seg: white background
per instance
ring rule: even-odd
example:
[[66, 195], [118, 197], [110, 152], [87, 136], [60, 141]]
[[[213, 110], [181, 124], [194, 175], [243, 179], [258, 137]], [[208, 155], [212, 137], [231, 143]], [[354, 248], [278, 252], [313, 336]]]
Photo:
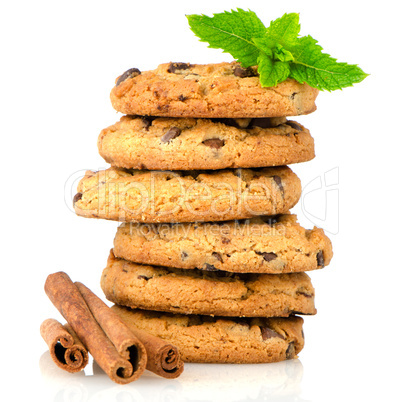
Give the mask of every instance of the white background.
[[[26, 1], [2, 2], [0, 13], [1, 55], [1, 231], [2, 235], [1, 308], [1, 370], [2, 396], [12, 392], [11, 400], [25, 400], [34, 395], [42, 401], [309, 401], [400, 400], [401, 359], [400, 286], [401, 276], [400, 191], [401, 127], [400, 18], [394, 1], [277, 1], [122, 1]], [[130, 385], [118, 386], [90, 365], [84, 373], [70, 375], [54, 367], [39, 332], [40, 322], [49, 317], [63, 319], [44, 294], [43, 285], [48, 274], [61, 269], [102, 296], [99, 281], [117, 226], [115, 222], [78, 218], [70, 208], [77, 180], [85, 169], [97, 169], [108, 167], [98, 154], [96, 144], [98, 132], [121, 117], [111, 107], [108, 95], [116, 77], [129, 68], [152, 69], [162, 62], [177, 61], [200, 63], [230, 61], [231, 57], [198, 41], [189, 29], [184, 14], [221, 12], [235, 7], [248, 8], [256, 12], [266, 25], [286, 12], [300, 12], [301, 35], [309, 34], [318, 39], [324, 50], [340, 60], [359, 64], [370, 76], [362, 83], [346, 90], [319, 94], [316, 113], [296, 119], [309, 128], [316, 142], [316, 158], [310, 162], [291, 166], [301, 179], [304, 187], [302, 200], [295, 209], [303, 226], [323, 226], [333, 241], [335, 255], [329, 267], [310, 275], [316, 290], [317, 316], [305, 318], [306, 345], [298, 361], [256, 366], [188, 365], [178, 380], [164, 380], [148, 374]]]

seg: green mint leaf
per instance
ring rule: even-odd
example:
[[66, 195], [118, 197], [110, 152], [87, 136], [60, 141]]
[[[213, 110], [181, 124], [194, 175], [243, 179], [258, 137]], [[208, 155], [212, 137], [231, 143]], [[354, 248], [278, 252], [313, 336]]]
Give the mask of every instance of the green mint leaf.
[[306, 36], [298, 39], [297, 44], [291, 47], [290, 50], [294, 58], [290, 66], [290, 77], [295, 79], [301, 83], [306, 82], [311, 86], [321, 90], [326, 90], [331, 91], [351, 86], [355, 83], [361, 82], [367, 75], [356, 65], [351, 65], [346, 63], [340, 62], [327, 54], [322, 52], [322, 47], [318, 45], [317, 41], [310, 36]]
[[285, 62], [294, 60], [292, 53], [285, 49], [282, 45], [278, 44], [275, 47], [273, 52], [274, 56], [275, 59], [278, 60]]
[[290, 72], [289, 61], [293, 60], [293, 55], [282, 46], [264, 37], [265, 38], [253, 38], [253, 41], [260, 50], [260, 53], [257, 61], [261, 84], [263, 87], [274, 86], [288, 78]]
[[291, 14], [286, 14], [282, 17], [272, 21], [270, 25], [266, 30], [263, 36], [252, 38], [253, 41], [258, 48], [268, 54], [272, 53], [272, 49], [276, 48], [280, 54], [281, 49], [285, 49], [285, 46], [296, 45], [298, 36], [300, 29], [299, 16], [296, 12]]
[[265, 52], [261, 52], [258, 58], [258, 71], [260, 75], [260, 82], [262, 87], [272, 87], [285, 80], [289, 76], [290, 72], [290, 67], [288, 62], [277, 61], [272, 59]]
[[211, 17], [204, 15], [187, 15], [188, 21], [191, 29], [203, 42], [207, 42], [211, 48], [219, 48], [230, 54], [245, 67], [257, 65], [262, 87], [274, 86], [290, 77], [301, 83], [306, 83], [320, 90], [326, 90], [330, 91], [350, 86], [361, 81], [368, 76], [358, 66], [339, 62], [334, 58], [323, 52], [322, 48], [312, 36], [299, 37], [300, 28], [299, 14], [295, 13], [285, 14], [281, 17], [271, 22], [267, 29], [253, 11], [239, 9], [216, 14]]
[[266, 31], [266, 38], [279, 44], [283, 46], [290, 45], [296, 42], [300, 31], [299, 17], [299, 13], [292, 13], [288, 14], [285, 14], [281, 17], [271, 22], [269, 26]]
[[276, 43], [265, 36], [261, 38], [252, 38], [252, 40], [256, 47], [267, 55], [272, 58], [274, 57], [274, 51], [276, 44]]
[[205, 15], [187, 15], [187, 17], [191, 30], [199, 37], [201, 41], [209, 43], [209, 47], [223, 49], [223, 51], [229, 53], [245, 67], [256, 65], [259, 51], [252, 40], [253, 37], [260, 37], [264, 35], [266, 30], [264, 25], [254, 12], [250, 11], [245, 11], [238, 8], [237, 11], [225, 12], [217, 14], [213, 14], [213, 18]]

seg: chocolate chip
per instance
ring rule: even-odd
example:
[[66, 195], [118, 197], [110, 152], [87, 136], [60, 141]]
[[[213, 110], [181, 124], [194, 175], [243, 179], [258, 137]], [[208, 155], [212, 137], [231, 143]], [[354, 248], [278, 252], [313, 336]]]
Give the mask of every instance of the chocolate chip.
[[229, 244], [231, 241], [229, 238], [223, 237], [222, 236], [221, 240], [223, 244]]
[[264, 327], [260, 326], [261, 334], [263, 341], [267, 340], [268, 339], [277, 337], [278, 338], [284, 339], [284, 337], [275, 331], [267, 327]]
[[178, 70], [186, 70], [193, 66], [189, 63], [178, 62], [172, 63], [174, 62], [170, 63], [168, 69], [166, 70], [170, 73], [174, 73]]
[[293, 340], [292, 342], [290, 342], [286, 351], [286, 359], [293, 359], [295, 355], [295, 348]]
[[295, 122], [291, 121], [287, 121], [285, 124], [293, 128], [298, 131], [302, 131], [302, 127], [298, 124]]
[[183, 261], [187, 259], [188, 258], [188, 254], [187, 253], [183, 251], [181, 254], [181, 258]]
[[183, 102], [184, 101], [188, 98], [187, 97], [181, 94], [181, 96], [180, 94], [178, 98], [179, 100], [179, 101]]
[[277, 255], [275, 253], [271, 252], [267, 253], [264, 253], [262, 254], [265, 261], [269, 262], [277, 258]]
[[317, 266], [320, 267], [324, 267], [325, 262], [324, 259], [323, 252], [321, 249], [317, 254], [316, 258], [317, 260]]
[[266, 128], [270, 128], [274, 127], [270, 118], [254, 118], [250, 123], [249, 127], [255, 127]]
[[146, 276], [142, 275], [138, 275], [137, 277], [138, 279], [142, 279], [149, 280], [150, 278]]
[[219, 253], [215, 252], [213, 252], [212, 255], [214, 257], [219, 261], [222, 263], [223, 263], [223, 261], [222, 257]]
[[[163, 105], [159, 104], [157, 105], [157, 109], [160, 111], [167, 112], [170, 106], [168, 103]], [[158, 95], [159, 97], [159, 94]]]
[[139, 69], [135, 68], [131, 68], [122, 74], [119, 78], [116, 83], [116, 87], [117, 86], [124, 81], [130, 78], [133, 78], [141, 74], [141, 72]]
[[180, 135], [182, 130], [177, 127], [171, 127], [161, 138], [161, 142], [163, 143], [167, 143], [169, 142]]
[[223, 140], [216, 138], [212, 138], [214, 139], [210, 139], [203, 141], [203, 144], [211, 148], [215, 149], [219, 149], [223, 147], [225, 143], [224, 140]]
[[203, 267], [204, 270], [209, 271], [220, 271], [216, 268], [214, 268], [216, 267], [210, 264], [206, 263], [205, 263]]
[[236, 65], [236, 66], [233, 71], [234, 75], [237, 77], [242, 78], [255, 76], [257, 75], [253, 69], [249, 67], [247, 68], [243, 68], [239, 65]]
[[148, 131], [149, 127], [151, 126], [153, 121], [156, 118], [154, 117], [149, 116], [145, 116], [143, 117], [142, 118], [142, 122], [145, 130]]
[[284, 187], [283, 189], [282, 181], [280, 177], [275, 175], [276, 176], [272, 176], [273, 179], [278, 186], [282, 194], [284, 191]]
[[78, 201], [82, 199], [82, 195], [84, 194], [81, 193], [76, 193], [74, 197], [73, 198], [73, 205]]
[[268, 262], [269, 262], [277, 258], [277, 255], [275, 253], [271, 252], [255, 252], [256, 254], [261, 255], [262, 255], [264, 260]]
[[301, 295], [308, 298], [314, 297], [312, 296], [314, 295], [310, 294], [300, 291], [296, 291], [296, 292], [297, 295]]

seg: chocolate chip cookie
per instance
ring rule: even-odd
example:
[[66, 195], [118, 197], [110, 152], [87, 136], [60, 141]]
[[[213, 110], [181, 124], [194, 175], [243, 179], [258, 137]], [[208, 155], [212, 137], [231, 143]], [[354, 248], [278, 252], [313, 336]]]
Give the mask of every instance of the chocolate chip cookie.
[[188, 269], [196, 268], [211, 271], [224, 271], [246, 273], [283, 273], [308, 271], [322, 268], [330, 263], [333, 254], [331, 242], [322, 229], [314, 227], [310, 230], [304, 229], [297, 221], [296, 215], [285, 214], [283, 215], [258, 217], [247, 220], [197, 223], [163, 224], [123, 224], [118, 228], [114, 241], [114, 252], [117, 257], [140, 263]]
[[115, 304], [112, 308], [129, 327], [139, 328], [174, 344], [180, 350], [180, 355], [184, 362], [209, 363], [263, 363], [276, 362], [295, 358], [304, 346], [303, 319], [297, 315], [286, 318], [230, 318], [162, 313], [152, 311], [132, 310]]
[[160, 170], [185, 170], [241, 168], [277, 166], [307, 161], [314, 158], [314, 141], [307, 129], [295, 121], [288, 121], [284, 118], [224, 119], [163, 118], [135, 116], [123, 116], [119, 122], [103, 130], [98, 138], [98, 147], [100, 155], [113, 166], [125, 168]]
[[269, 117], [294, 116], [311, 113], [316, 109], [315, 100], [319, 91], [306, 84], [301, 84], [292, 79], [288, 79], [274, 87], [261, 87], [256, 66], [244, 70], [237, 62], [200, 65], [202, 64], [172, 63], [160, 64], [155, 70], [142, 72], [136, 68], [130, 69], [117, 78], [116, 83], [110, 94], [112, 105], [116, 110], [125, 114], [138, 115], [180, 117], [224, 118]]
[[106, 298], [110, 301], [127, 307], [186, 314], [217, 315], [239, 317], [286, 317], [295, 313], [312, 315], [316, 313], [314, 302], [314, 289], [308, 276], [304, 273], [282, 274], [275, 275], [269, 274], [237, 274], [220, 271], [201, 271], [196, 269], [188, 270], [137, 264], [115, 257], [112, 250], [101, 278], [101, 286]]
[[78, 185], [78, 192], [73, 200], [76, 213], [83, 217], [109, 219], [118, 221], [151, 223], [160, 222], [177, 222], [218, 221], [247, 218], [262, 215], [271, 215], [286, 212], [296, 204], [301, 194], [301, 186], [299, 178], [287, 166], [256, 169], [249, 169], [205, 171], [147, 171], [112, 168], [98, 172], [88, 171]]

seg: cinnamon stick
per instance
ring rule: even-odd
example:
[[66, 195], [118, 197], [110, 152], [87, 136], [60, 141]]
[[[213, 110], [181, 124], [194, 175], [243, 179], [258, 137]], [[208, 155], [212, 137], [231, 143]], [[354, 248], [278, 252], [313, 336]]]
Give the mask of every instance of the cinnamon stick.
[[42, 337], [48, 345], [51, 357], [58, 367], [71, 373], [79, 372], [84, 369], [88, 362], [88, 352], [75, 333], [69, 324], [62, 325], [61, 323], [54, 319], [47, 319], [40, 325], [40, 332]]
[[176, 378], [183, 372], [184, 366], [176, 347], [157, 337], [135, 327], [129, 326], [121, 319], [119, 315], [112, 310], [90, 290], [86, 286], [79, 282], [75, 282], [76, 285], [95, 318], [105, 332], [115, 345], [117, 350], [124, 349], [123, 340], [135, 335], [145, 347], [147, 356], [147, 363], [146, 368], [156, 374], [166, 378]]
[[146, 368], [156, 374], [165, 378], [177, 378], [184, 371], [184, 364], [180, 357], [177, 347], [158, 337], [152, 335], [140, 329], [130, 325], [130, 329], [144, 345], [147, 351], [148, 359]]
[[45, 291], [51, 301], [71, 326], [79, 338], [98, 364], [113, 381], [120, 384], [125, 384], [133, 381], [139, 378], [145, 368], [144, 356], [141, 356], [141, 352], [134, 352], [134, 346], [128, 359], [120, 355], [113, 344], [103, 331], [95, 319], [78, 289], [65, 272], [58, 272], [48, 276], [45, 285]]
[[144, 346], [117, 314], [110, 310], [108, 306], [89, 289], [83, 284], [79, 282], [74, 282], [95, 319], [113, 344], [120, 355], [127, 359], [133, 360], [133, 356], [135, 359], [135, 368], [136, 370], [140, 365], [143, 372], [147, 363], [147, 353]]

